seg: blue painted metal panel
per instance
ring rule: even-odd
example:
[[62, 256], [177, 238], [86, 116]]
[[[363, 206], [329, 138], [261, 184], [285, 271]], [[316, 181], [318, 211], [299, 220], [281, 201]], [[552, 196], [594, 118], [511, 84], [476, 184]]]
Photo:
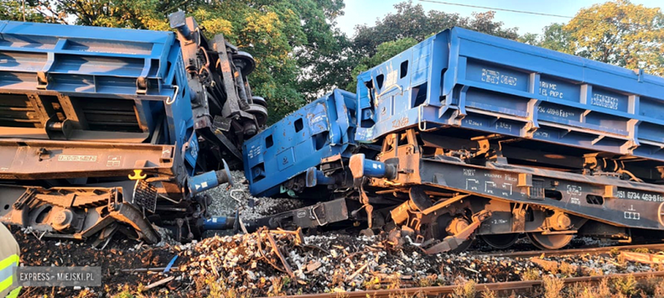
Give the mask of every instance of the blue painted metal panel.
[[[168, 56], [175, 41], [175, 36], [172, 32], [58, 25], [52, 24], [27, 23], [3, 21], [0, 25], [0, 32], [3, 36], [0, 40], [0, 49], [3, 59], [0, 68], [3, 72], [34, 72], [41, 71], [53, 75], [60, 74], [79, 75], [79, 88], [96, 92], [104, 91], [94, 89], [96, 80], [86, 81], [82, 79], [104, 79], [110, 77], [125, 77], [129, 78], [146, 77], [160, 83], [151, 86], [147, 94], [164, 95], [168, 96], [170, 92], [159, 92], [164, 82], [159, 80], [167, 76], [168, 63], [172, 63]], [[124, 94], [136, 94], [127, 90], [136, 90], [135, 82], [129, 86], [122, 86], [126, 81], [114, 81], [117, 88], [113, 92]], [[5, 82], [4, 86], [26, 86], [31, 84], [36, 87], [36, 75], [31, 81], [18, 81], [11, 85]], [[59, 84], [57, 77], [53, 77], [53, 84]], [[56, 86], [50, 86], [50, 90]]]
[[[95, 107], [105, 99], [105, 105], [94, 112], [77, 111], [78, 119], [73, 119], [69, 113], [66, 118], [76, 127], [75, 133], [83, 132], [88, 134], [73, 135], [70, 139], [104, 142], [120, 142], [139, 143], [146, 142], [156, 126], [164, 120], [167, 124], [158, 144], [176, 144], [184, 149], [178, 155], [183, 156], [189, 174], [193, 174], [196, 162], [198, 148], [194, 125], [191, 100], [194, 95], [188, 83], [180, 46], [173, 32], [156, 31], [0, 21], [0, 93], [9, 94], [27, 102], [29, 97], [65, 96], [72, 100], [73, 109], [79, 109], [83, 106]], [[38, 108], [33, 107], [35, 111], [30, 126], [20, 125], [0, 125], [4, 131], [16, 130], [17, 134], [6, 133], [4, 137], [37, 138], [46, 138], [47, 119], [39, 119]], [[136, 128], [119, 134], [112, 125], [122, 125], [118, 119], [108, 120], [122, 113], [127, 113], [129, 118], [135, 118]], [[116, 122], [106, 128], [92, 128], [92, 121], [97, 122], [112, 121]], [[128, 106], [126, 111], [118, 111], [117, 106]], [[0, 104], [12, 108], [12, 102]], [[91, 118], [82, 120], [83, 113]]]
[[[53, 193], [65, 191], [69, 194], [98, 195], [92, 205], [70, 204], [67, 210], [76, 215], [73, 221], [85, 217], [85, 223], [60, 229], [59, 223], [44, 221], [39, 225], [52, 226], [53, 237], [79, 238], [88, 236], [84, 232], [112, 228], [115, 222], [134, 228], [139, 237], [151, 244], [159, 240], [150, 223], [157, 215], [162, 226], [174, 229], [180, 241], [191, 240], [201, 226], [221, 228], [225, 223], [217, 221], [201, 222], [200, 201], [191, 199], [199, 193], [227, 182], [232, 184], [228, 165], [222, 157], [230, 157], [236, 166], [240, 161], [239, 145], [244, 139], [262, 129], [267, 115], [265, 99], [252, 95], [247, 77], [256, 66], [252, 56], [227, 43], [221, 34], [209, 40], [193, 18], [186, 18], [184, 12], [175, 12], [168, 17], [175, 32], [164, 32], [0, 21], [0, 148], [6, 158], [0, 158], [1, 183], [28, 188], [27, 195], [33, 198], [36, 192]], [[37, 213], [51, 219], [59, 211], [51, 207], [55, 201], [34, 199], [34, 204], [3, 211], [24, 213], [23, 218], [35, 217]], [[115, 206], [114, 211], [99, 215], [95, 208], [109, 204]], [[6, 216], [12, 223], [27, 225], [20, 217]], [[50, 186], [53, 179], [63, 182], [48, 190], [33, 185]], [[189, 233], [179, 226], [185, 220]]]
[[356, 138], [358, 142], [373, 142], [388, 133], [410, 127], [426, 130], [442, 127], [459, 127], [487, 133], [495, 133], [620, 154], [628, 154], [664, 161], [664, 113], [664, 79], [634, 71], [459, 28], [452, 28], [432, 37], [358, 76], [357, 88], [359, 113]]
[[271, 196], [279, 193], [281, 184], [298, 175], [304, 174], [309, 168], [319, 166], [325, 159], [341, 155], [345, 158], [349, 158], [354, 143], [356, 100], [355, 94], [337, 89], [331, 93], [316, 100], [287, 116], [283, 119], [245, 142], [243, 146], [243, 158], [245, 175], [249, 182], [249, 188], [253, 196]]

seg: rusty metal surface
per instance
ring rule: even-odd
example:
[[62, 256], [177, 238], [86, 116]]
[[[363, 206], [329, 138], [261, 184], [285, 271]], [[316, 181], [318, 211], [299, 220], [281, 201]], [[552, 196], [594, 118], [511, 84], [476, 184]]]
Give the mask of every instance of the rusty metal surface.
[[352, 214], [350, 210], [357, 210], [360, 206], [358, 202], [354, 200], [343, 198], [323, 202], [319, 202], [313, 205], [263, 217], [243, 220], [243, 223], [247, 231], [251, 232], [256, 230], [263, 226], [271, 229], [284, 228], [313, 228], [346, 221], [359, 219], [363, 216], [359, 214]]
[[639, 244], [637, 245], [626, 245], [612, 246], [588, 248], [566, 249], [543, 251], [538, 250], [534, 251], [501, 252], [495, 253], [483, 253], [477, 254], [488, 257], [525, 257], [548, 256], [574, 255], [587, 254], [595, 254], [608, 253], [612, 251], [619, 251], [639, 249], [660, 250], [664, 250], [664, 244]]
[[625, 260], [635, 262], [647, 264], [658, 265], [656, 264], [664, 265], [664, 254], [661, 252], [656, 254], [631, 252], [622, 251], [619, 256]]
[[[392, 297], [398, 295], [407, 295], [409, 296], [419, 294], [428, 297], [440, 297], [443, 295], [452, 294], [459, 287], [455, 285], [451, 286], [423, 287], [379, 290], [315, 294], [310, 294], [283, 296], [274, 296], [278, 297], [311, 298], [340, 297], [352, 298], [381, 297]], [[477, 284], [476, 288], [478, 292], [491, 291], [498, 291], [527, 290], [544, 285], [542, 280], [535, 280], [531, 281], [521, 281]], [[560, 279], [567, 285], [578, 283], [596, 283], [606, 278], [624, 278], [632, 275], [636, 279], [640, 279], [654, 277], [660, 277], [664, 276], [664, 271], [656, 271], [652, 272], [643, 272], [623, 274], [615, 274], [599, 276], [590, 276], [566, 278]]]
[[[584, 175], [510, 165], [489, 164], [485, 167], [466, 164], [454, 159], [422, 159], [423, 169], [421, 175], [423, 182], [451, 189], [461, 190], [482, 196], [536, 205], [559, 208], [569, 213], [620, 226], [653, 229], [664, 229], [660, 221], [661, 216], [657, 210], [664, 200], [664, 186], [600, 177], [593, 177]], [[560, 197], [548, 196], [542, 191], [541, 193], [533, 192], [536, 188], [535, 179], [539, 180], [545, 189]], [[595, 204], [586, 198], [593, 195], [604, 197], [603, 204]], [[525, 178], [522, 184], [521, 178]]]
[[116, 176], [127, 176], [135, 170], [143, 170], [147, 173], [174, 175], [174, 166], [176, 154], [176, 147], [172, 145], [131, 144], [123, 143], [76, 142], [68, 141], [39, 141], [20, 139], [0, 139], [0, 177], [4, 179], [49, 179], [62, 178]]
[[115, 232], [121, 230], [117, 223], [126, 224], [134, 229], [137, 237], [149, 243], [155, 243], [159, 242], [159, 237], [149, 222], [138, 208], [126, 201], [121, 187], [56, 187], [47, 189], [39, 187], [25, 187], [0, 185], [0, 203], [1, 207], [0, 218], [3, 222], [32, 228], [43, 233], [48, 237], [79, 239], [85, 239], [103, 231], [99, 236], [98, 240], [106, 240]]
[[473, 214], [472, 222], [461, 230], [457, 231], [449, 236], [445, 237], [441, 242], [426, 249], [425, 248], [425, 252], [430, 255], [439, 253], [446, 252], [453, 250], [462, 245], [463, 242], [468, 240], [471, 234], [478, 228], [480, 224], [491, 216], [491, 212], [487, 210], [483, 210], [474, 215]]

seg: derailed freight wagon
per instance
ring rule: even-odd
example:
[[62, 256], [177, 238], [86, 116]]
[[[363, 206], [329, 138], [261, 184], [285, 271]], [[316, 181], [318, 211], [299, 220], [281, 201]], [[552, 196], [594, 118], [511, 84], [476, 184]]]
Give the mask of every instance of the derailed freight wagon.
[[[664, 235], [664, 188], [661, 184], [664, 161], [664, 79], [646, 74], [459, 28], [442, 32], [360, 75], [354, 108], [357, 120], [353, 141], [359, 151], [349, 159], [347, 166], [353, 174], [355, 193], [349, 196], [361, 202], [361, 211], [368, 214], [370, 229], [400, 227], [420, 239], [448, 239], [428, 248], [430, 252], [466, 246], [476, 234], [495, 247], [508, 247], [522, 234], [526, 233], [535, 245], [548, 249], [562, 248], [576, 235], [608, 237], [629, 241], [637, 235], [661, 240]], [[289, 182], [272, 185], [281, 187], [283, 194], [290, 191]], [[279, 169], [264, 176], [280, 175]], [[359, 208], [346, 213], [358, 214]], [[299, 156], [292, 162], [297, 165]]]
[[264, 99], [252, 95], [246, 77], [254, 68], [253, 57], [228, 44], [220, 34], [212, 40], [206, 39], [193, 19], [180, 12], [170, 15], [171, 26], [178, 32], [167, 32], [0, 21], [0, 207], [2, 221], [42, 230], [46, 236], [81, 239], [96, 236], [105, 241], [117, 230], [150, 243], [160, 240], [151, 223], [172, 228], [176, 239], [185, 241], [198, 236], [209, 200], [196, 194], [229, 180], [227, 160], [233, 165], [241, 162], [240, 148], [243, 140], [256, 134], [263, 126], [267, 116]]
[[269, 127], [244, 143], [243, 150], [245, 175], [249, 183], [249, 189], [252, 195], [260, 197], [299, 197], [316, 204], [301, 209], [288, 211], [258, 219], [244, 220], [245, 226], [250, 230], [263, 226], [274, 227], [299, 227], [310, 228], [348, 220], [351, 217], [361, 217], [361, 214], [351, 215], [347, 213], [362, 206], [357, 201], [351, 198], [354, 192], [352, 175], [347, 165], [352, 154], [360, 150], [354, 140], [356, 125], [356, 99], [355, 94], [338, 89], [310, 103]]

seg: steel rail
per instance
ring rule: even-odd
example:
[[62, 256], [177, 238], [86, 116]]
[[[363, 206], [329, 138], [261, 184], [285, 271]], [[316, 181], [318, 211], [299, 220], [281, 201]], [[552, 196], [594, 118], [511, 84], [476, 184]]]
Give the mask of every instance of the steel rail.
[[568, 249], [556, 250], [541, 250], [525, 251], [509, 252], [487, 253], [486, 254], [482, 253], [472, 254], [477, 256], [496, 257], [520, 257], [549, 256], [574, 255], [587, 254], [594, 254], [610, 252], [610, 251], [615, 250], [621, 251], [633, 249], [651, 249], [655, 250], [657, 249], [664, 250], [664, 244], [639, 244], [633, 245], [611, 246], [587, 248]]
[[[287, 298], [335, 298], [339, 297], [350, 298], [363, 298], [370, 297], [374, 298], [387, 297], [393, 297], [399, 295], [409, 295], [422, 294], [428, 297], [436, 297], [447, 294], [453, 293], [458, 287], [456, 284], [449, 286], [443, 286], [421, 287], [392, 289], [346, 292], [294, 295], [284, 296], [277, 296]], [[533, 280], [531, 281], [520, 281], [476, 284], [476, 292], [495, 291], [527, 290], [543, 285], [543, 280]], [[590, 276], [576, 277], [561, 279], [565, 284], [586, 283], [596, 283], [605, 278], [622, 278], [630, 275], [637, 279], [653, 277], [664, 277], [664, 271], [656, 271], [652, 272], [645, 272], [631, 273], [615, 274], [599, 276]]]

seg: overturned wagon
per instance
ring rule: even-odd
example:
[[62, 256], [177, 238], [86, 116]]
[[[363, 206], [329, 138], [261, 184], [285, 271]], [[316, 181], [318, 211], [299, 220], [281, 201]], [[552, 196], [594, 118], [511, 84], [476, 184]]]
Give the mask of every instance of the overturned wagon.
[[118, 230], [152, 243], [159, 239], [151, 223], [170, 227], [179, 241], [198, 236], [208, 200], [196, 194], [229, 180], [227, 161], [233, 166], [241, 163], [241, 143], [261, 130], [267, 117], [265, 100], [252, 94], [247, 78], [255, 66], [253, 58], [225, 41], [221, 34], [209, 41], [192, 18], [187, 18], [180, 12], [170, 16], [171, 25], [178, 32], [167, 32], [12, 22], [0, 22], [0, 193], [2, 221], [32, 227], [53, 237], [86, 238], [94, 235], [105, 240]]
[[[279, 177], [260, 189], [279, 189], [280, 193], [307, 196], [307, 178], [325, 181], [344, 171], [353, 173], [352, 191], [343, 194], [359, 203], [359, 208], [345, 212], [350, 217], [365, 218], [370, 228], [398, 228], [422, 241], [429, 239], [447, 240], [429, 248], [431, 252], [467, 246], [476, 235], [497, 248], [508, 247], [524, 232], [539, 248], [554, 249], [566, 246], [575, 235], [609, 237], [628, 241], [637, 236], [661, 239], [664, 228], [664, 189], [661, 185], [664, 139], [661, 135], [664, 79], [645, 74], [458, 28], [440, 33], [360, 75], [351, 111], [356, 120], [351, 141], [354, 154], [333, 171], [325, 172], [327, 162], [323, 160], [314, 165], [308, 155], [289, 155], [289, 163], [300, 170], [286, 176], [278, 158], [296, 146], [298, 139], [289, 134], [270, 134], [273, 143], [291, 145], [276, 147], [274, 154], [262, 156], [266, 164], [273, 162], [282, 168], [264, 168], [263, 177]], [[255, 136], [249, 143], [265, 143], [268, 135]], [[310, 211], [301, 215], [319, 219], [321, 214]], [[296, 129], [294, 121], [278, 124]], [[339, 191], [327, 191], [331, 197], [339, 196]]]

